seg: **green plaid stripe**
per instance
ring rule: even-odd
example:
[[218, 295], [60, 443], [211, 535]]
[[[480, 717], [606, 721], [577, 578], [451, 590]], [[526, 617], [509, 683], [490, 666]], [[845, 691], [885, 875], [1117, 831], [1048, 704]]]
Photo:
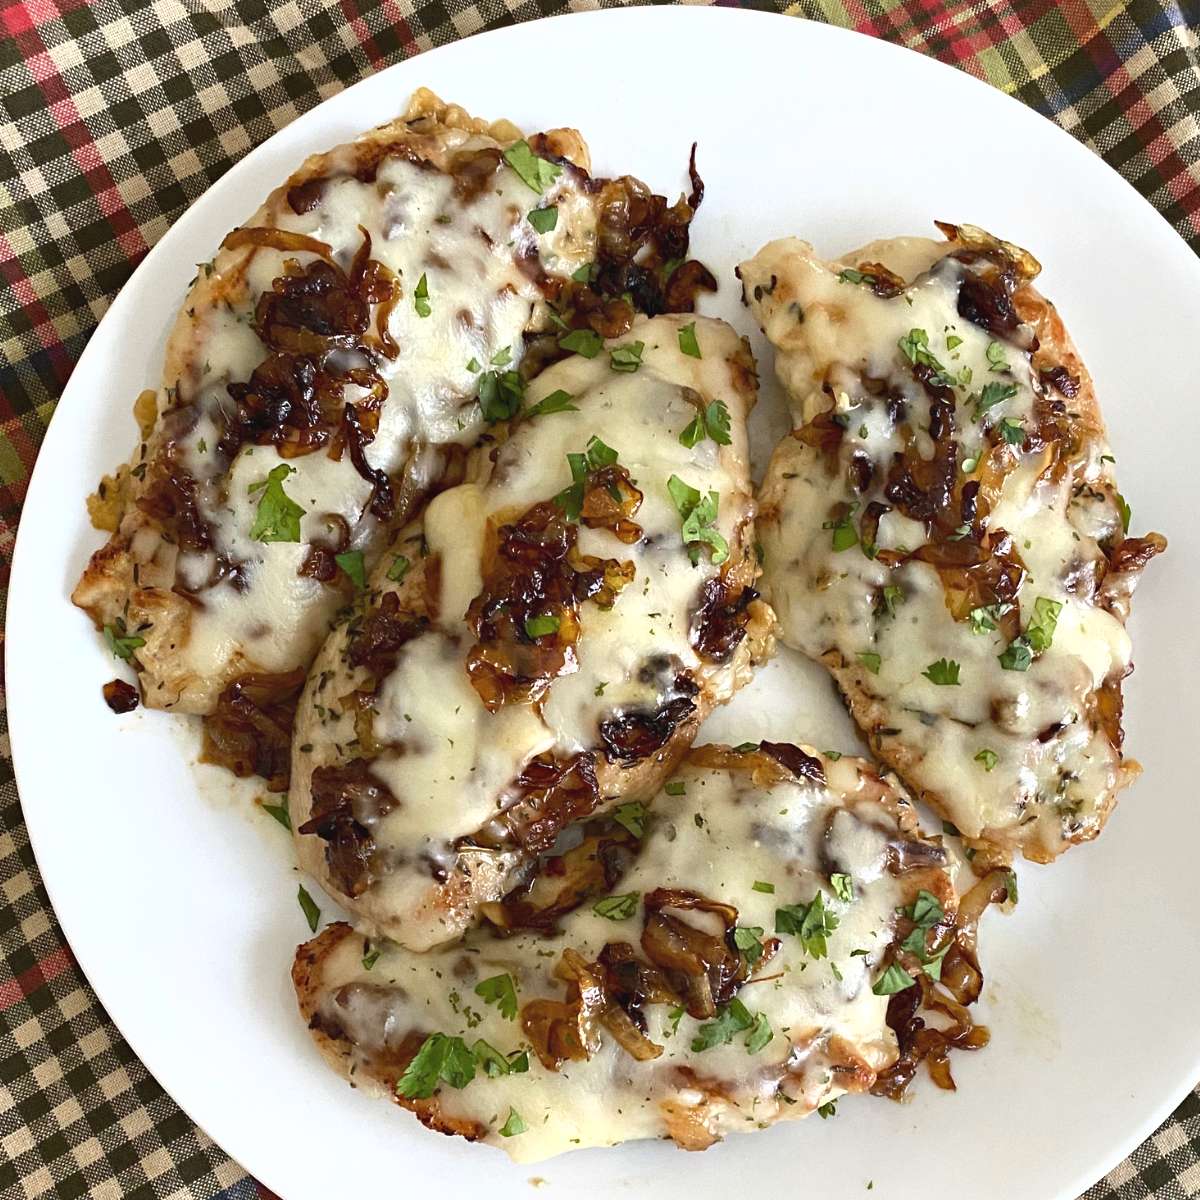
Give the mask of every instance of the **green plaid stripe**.
[[[607, 7], [611, 0], [244, 0], [235, 5], [191, 0], [0, 0], [0, 588], [7, 588], [7, 564], [28, 476], [49, 416], [76, 359], [110, 301], [148, 249], [198, 196], [248, 150], [326, 97], [376, 69], [474, 32], [573, 8]], [[216, 1197], [245, 1200], [266, 1194], [184, 1117], [132, 1054], [83, 980], [58, 929], [32, 858], [7, 757], [7, 732], [0, 710], [0, 1197]], [[839, 24], [934, 55], [1010, 93], [1063, 126], [1123, 173], [1200, 253], [1200, 1], [1006, 0], [750, 0], [744, 5]], [[1200, 1196], [1200, 1097], [1193, 1095], [1129, 1160], [1087, 1193], [1085, 1200], [1178, 1200]]]

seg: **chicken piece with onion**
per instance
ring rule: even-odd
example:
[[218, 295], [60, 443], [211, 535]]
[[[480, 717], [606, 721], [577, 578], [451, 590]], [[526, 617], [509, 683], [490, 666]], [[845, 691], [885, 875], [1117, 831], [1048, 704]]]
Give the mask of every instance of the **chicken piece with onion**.
[[562, 827], [615, 804], [652, 796], [714, 706], [727, 700], [769, 648], [771, 615], [759, 599], [745, 421], [756, 397], [753, 364], [746, 343], [721, 321], [662, 316], [636, 323], [623, 339], [572, 339], [574, 354], [543, 371], [528, 389], [524, 407], [469, 464], [467, 481], [434, 497], [418, 523], [403, 532], [317, 658], [298, 712], [289, 806], [301, 863], [369, 929], [417, 950], [455, 939], [476, 919], [478, 906], [504, 896], [523, 864], [551, 845]]
[[846, 1093], [900, 1096], [924, 1059], [940, 1086], [953, 1087], [948, 1060], [952, 1048], [978, 1049], [988, 1038], [966, 1010], [983, 984], [974, 945], [982, 909], [1006, 896], [1007, 871], [995, 870], [959, 902], [941, 839], [921, 836], [913, 808], [897, 784], [860, 759], [824, 757], [805, 747], [764, 743], [735, 750], [711, 746], [692, 749], [652, 804], [629, 803], [570, 831], [460, 945], [418, 955], [337, 923], [298, 950], [293, 971], [301, 1012], [326, 1060], [360, 1087], [391, 1098], [433, 1129], [500, 1146], [519, 1161], [640, 1138], [669, 1138], [683, 1148], [701, 1151], [725, 1135], [829, 1110]]
[[1134, 585], [1147, 561], [1166, 547], [1161, 535], [1129, 536], [1130, 507], [1118, 491], [1094, 386], [1055, 308], [1031, 285], [1040, 268], [1028, 253], [972, 227], [942, 226], [946, 241], [904, 238], [873, 244], [828, 264], [797, 238], [773, 242], [739, 268], [746, 300], [775, 349], [777, 373], [792, 403], [795, 429], [777, 448], [760, 492], [760, 536], [765, 555], [765, 589], [779, 617], [781, 639], [828, 667], [874, 752], [972, 843], [1044, 863], [1100, 832], [1118, 793], [1140, 770], [1122, 754], [1122, 681], [1133, 667], [1126, 624]]

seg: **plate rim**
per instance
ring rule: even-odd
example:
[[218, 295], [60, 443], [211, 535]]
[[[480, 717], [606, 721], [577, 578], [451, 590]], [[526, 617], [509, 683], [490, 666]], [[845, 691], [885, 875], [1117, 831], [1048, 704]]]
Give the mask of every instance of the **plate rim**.
[[[26, 488], [12, 554], [7, 612], [19, 616], [26, 607], [25, 592], [37, 593], [36, 583], [25, 584], [25, 516], [33, 499], [35, 509], [50, 473], [43, 452], [57, 427], [55, 420], [64, 401], [84, 387], [83, 376], [105, 325], [118, 325], [134, 291], [130, 284], [151, 263], [170, 255], [186, 234], [198, 208], [219, 184], [268, 156], [273, 143], [285, 132], [321, 125], [322, 109], [384, 76], [414, 76], [410, 87], [401, 86], [398, 95], [419, 86], [421, 66], [433, 54], [449, 58], [465, 43], [479, 39], [520, 42], [529, 26], [555, 21], [649, 24], [678, 21], [710, 22], [788, 20], [797, 28], [799, 37], [829, 38], [838, 45], [870, 45], [882, 55], [908, 54], [935, 68], [941, 68], [941, 87], [975, 86], [977, 92], [1010, 102], [1055, 131], [1064, 154], [1100, 167], [1128, 190], [1144, 212], [1158, 218], [1144, 229], [1156, 228], [1160, 245], [1174, 256], [1192, 249], [1164, 216], [1113, 167], [1050, 118], [988, 82], [922, 52], [854, 29], [763, 10], [685, 5], [628, 7], [553, 14], [471, 34], [420, 52], [366, 76], [319, 101], [243, 155], [225, 174], [193, 199], [132, 272], [94, 329], [55, 405]], [[5, 675], [11, 754], [17, 792], [38, 874], [50, 900], [53, 915], [81, 971], [115, 1028], [156, 1082], [189, 1119], [247, 1174], [264, 1182], [271, 1173], [250, 1170], [259, 1143], [249, 1131], [244, 1138], [239, 1130], [223, 1130], [219, 1138], [208, 1132], [208, 1123], [198, 1120], [189, 1107], [161, 1082], [155, 1064], [158, 1054], [142, 1052], [140, 1032], [127, 1030], [96, 985], [86, 963], [87, 949], [79, 956], [69, 929], [76, 924], [71, 900], [59, 907], [64, 891], [43, 872], [40, 845], [50, 809], [44, 804], [27, 806], [22, 798], [22, 778], [33, 774], [24, 770], [26, 737], [18, 731], [26, 727], [26, 706], [20, 699], [29, 667], [23, 646], [31, 639], [13, 636], [8, 617]], [[1072, 1200], [1106, 1175], [1142, 1144], [1194, 1088], [1200, 1067], [1199, 1057], [1175, 1087], [1164, 1090], [1164, 1099], [1148, 1107], [1145, 1114], [1113, 1148], [1076, 1173], [1070, 1194], [1060, 1191], [1052, 1200]], [[1192, 283], [1200, 300], [1200, 256], [1190, 254]]]

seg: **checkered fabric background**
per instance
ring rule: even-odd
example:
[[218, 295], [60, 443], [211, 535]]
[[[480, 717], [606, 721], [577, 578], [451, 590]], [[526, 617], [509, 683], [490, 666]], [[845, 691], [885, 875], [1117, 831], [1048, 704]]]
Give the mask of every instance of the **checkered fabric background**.
[[[7, 589], [8, 562], [29, 474], [55, 401], [101, 315], [147, 250], [197, 197], [244, 153], [300, 114], [367, 73], [477, 31], [597, 4], [595, 0], [319, 0], [0, 0], [0, 587]], [[216, 1197], [245, 1200], [268, 1195], [183, 1115], [133, 1055], [90, 990], [55, 922], [30, 849], [8, 758], [7, 725], [0, 710], [0, 1198]], [[750, 0], [750, 6], [843, 25], [932, 54], [1018, 97], [1071, 132], [1132, 182], [1200, 253], [1200, 0], [1063, 0], [806, 0], [788, 5]], [[1086, 1200], [1180, 1200], [1200, 1196], [1200, 1095], [1193, 1094], [1131, 1158], [1087, 1193]]]

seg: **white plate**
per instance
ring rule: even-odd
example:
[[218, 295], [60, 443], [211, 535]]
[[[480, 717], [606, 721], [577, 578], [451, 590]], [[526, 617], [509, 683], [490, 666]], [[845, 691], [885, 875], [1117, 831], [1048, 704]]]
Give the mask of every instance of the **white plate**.
[[[547, 1193], [699, 1200], [764, 1189], [824, 1198], [871, 1194], [889, 1200], [952, 1192], [978, 1200], [1070, 1200], [1148, 1135], [1200, 1074], [1200, 911], [1194, 883], [1200, 826], [1192, 757], [1200, 724], [1197, 484], [1200, 262], [1137, 194], [1069, 136], [1000, 93], [918, 55], [821, 25], [736, 10], [634, 9], [553, 19], [469, 39], [378, 74], [299, 119], [217, 182], [148, 256], [94, 335], [60, 403], [27, 496], [9, 602], [8, 673], [11, 727], [22, 800], [41, 869], [66, 935], [106, 1008], [159, 1081], [224, 1148], [285, 1199], [399, 1196], [408, 1184], [436, 1181], [441, 1196], [527, 1197], [530, 1176], [547, 1180]], [[598, 171], [630, 171], [670, 192], [681, 187], [688, 144], [695, 137], [708, 194], [695, 225], [695, 252], [718, 271], [723, 288], [708, 310], [748, 327], [731, 267], [767, 239], [797, 231], [832, 253], [886, 234], [930, 231], [933, 217], [977, 223], [1032, 249], [1047, 266], [1044, 277], [1096, 378], [1137, 530], [1163, 529], [1172, 552], [1151, 566], [1134, 618], [1139, 668], [1129, 685], [1128, 744], [1147, 766], [1098, 844], [1073, 851], [1053, 869], [1022, 869], [1022, 899], [1014, 916], [986, 922], [987, 1015], [993, 1046], [956, 1063], [956, 1096], [922, 1085], [911, 1105], [847, 1099], [835, 1120], [787, 1124], [690, 1156], [660, 1142], [572, 1154], [532, 1169], [512, 1167], [500, 1152], [425, 1133], [409, 1115], [356, 1094], [321, 1065], [297, 1016], [287, 973], [294, 944], [306, 936], [283, 832], [213, 771], [201, 788], [177, 720], [149, 712], [116, 718], [101, 704], [100, 687], [116, 666], [67, 595], [97, 537], [83, 519], [83, 496], [132, 444], [131, 399], [157, 378], [163, 334], [196, 264], [306, 155], [392, 117], [421, 83], [475, 111], [528, 125], [574, 124], [586, 133]], [[830, 718], [828, 685], [793, 696], [792, 710], [819, 709], [797, 728], [786, 714], [786, 664], [775, 664], [720, 725], [734, 731], [801, 737]]]

